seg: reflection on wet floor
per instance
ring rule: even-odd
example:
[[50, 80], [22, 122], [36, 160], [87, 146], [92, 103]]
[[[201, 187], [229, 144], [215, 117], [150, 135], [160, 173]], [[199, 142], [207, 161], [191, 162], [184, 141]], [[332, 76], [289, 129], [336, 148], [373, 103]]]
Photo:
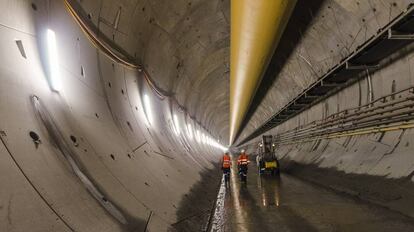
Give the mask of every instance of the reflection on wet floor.
[[258, 190], [259, 188], [261, 192], [261, 196], [262, 204], [264, 207], [269, 206], [276, 206], [278, 207], [280, 203], [280, 190], [281, 180], [280, 176], [265, 176], [261, 177], [259, 174], [257, 177], [257, 184]]
[[283, 174], [279, 177], [271, 176], [259, 176], [254, 163], [249, 164], [249, 170], [247, 184], [240, 183], [237, 171], [237, 165], [233, 162], [230, 185], [226, 190], [224, 198], [224, 207], [222, 207], [220, 226], [215, 227], [213, 231], [234, 231], [239, 232], [262, 231], [290, 231], [294, 232], [333, 231], [414, 231], [414, 224], [413, 220], [394, 212], [369, 204], [361, 202], [356, 200], [313, 185], [288, 175]]

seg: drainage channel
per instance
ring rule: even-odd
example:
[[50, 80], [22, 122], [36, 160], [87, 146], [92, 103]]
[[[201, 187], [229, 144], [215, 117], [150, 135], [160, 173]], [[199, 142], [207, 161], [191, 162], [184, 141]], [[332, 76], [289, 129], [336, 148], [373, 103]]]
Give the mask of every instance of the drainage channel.
[[225, 205], [226, 190], [227, 190], [224, 178], [224, 176], [223, 175], [221, 182], [220, 188], [217, 196], [216, 203], [214, 208], [214, 212], [210, 220], [209, 232], [224, 232], [225, 216]]

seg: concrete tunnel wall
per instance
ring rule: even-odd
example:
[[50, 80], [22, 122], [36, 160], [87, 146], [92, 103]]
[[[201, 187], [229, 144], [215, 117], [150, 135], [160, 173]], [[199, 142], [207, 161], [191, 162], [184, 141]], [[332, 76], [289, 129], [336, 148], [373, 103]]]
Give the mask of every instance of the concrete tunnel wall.
[[[80, 1], [81, 9], [90, 16], [91, 22], [99, 28], [101, 34], [111, 40], [141, 64], [149, 74], [157, 86], [174, 96], [187, 110], [194, 117], [210, 130], [212, 134], [226, 144], [228, 139], [229, 101], [229, 70], [230, 22], [230, 1], [214, 0], [191, 1], [185, 0], [172, 1], [156, 0], [152, 1], [140, 0], [133, 1], [121, 0], [103, 0], [101, 1]], [[118, 25], [114, 24], [118, 14], [120, 15]]]
[[[413, 217], [414, 213], [411, 207], [407, 207], [413, 199], [411, 194], [414, 182], [413, 129], [401, 129], [385, 132], [379, 132], [361, 135], [352, 135], [335, 138], [319, 138], [315, 137], [309, 141], [294, 141], [290, 144], [283, 144], [278, 149], [278, 154], [286, 170], [292, 173], [311, 180], [338, 190], [343, 191], [385, 206]], [[327, 99], [269, 132], [269, 134], [277, 135], [291, 129], [300, 127], [314, 121], [324, 119], [341, 110], [351, 109], [360, 105], [360, 101], [368, 103], [369, 90], [366, 77], [364, 80]], [[412, 55], [408, 55], [393, 64], [371, 75], [373, 92], [377, 99], [391, 94], [394, 80], [396, 84], [396, 92], [413, 86], [414, 77], [410, 74], [409, 67], [413, 66]], [[402, 99], [413, 96], [413, 92], [405, 91], [400, 94], [396, 94], [395, 99]], [[328, 174], [339, 177], [335, 179], [324, 179]], [[412, 46], [406, 49], [412, 51]], [[295, 167], [297, 163], [301, 167]]]
[[[273, 73], [274, 79], [269, 90], [262, 100], [242, 131], [238, 140], [240, 142], [284, 106], [344, 58], [353, 52], [362, 44], [377, 33], [379, 29], [386, 25], [405, 10], [412, 1], [408, 0], [401, 0], [391, 1], [387, 0], [377, 1], [341, 0], [331, 0], [319, 1], [315, 0], [313, 5], [307, 1], [299, 1], [293, 13], [294, 18], [291, 19], [276, 51], [279, 60], [272, 65], [276, 66]], [[295, 15], [295, 11], [300, 13]], [[399, 83], [400, 87], [404, 85]]]
[[[204, 225], [196, 224], [205, 220], [213, 204], [220, 177], [216, 164], [222, 151], [188, 134], [186, 125], [191, 124], [194, 131], [198, 130], [207, 135], [208, 133], [169, 98], [159, 98], [144, 80], [140, 72], [126, 68], [114, 62], [94, 47], [65, 9], [63, 1], [31, 1], [1, 0], [0, 6], [4, 13], [0, 16], [0, 54], [2, 62], [0, 68], [0, 160], [0, 231], [144, 231], [161, 231], [172, 230], [183, 223], [188, 230], [197, 230]], [[51, 91], [48, 80], [44, 41], [46, 28], [56, 31], [62, 88], [58, 93]], [[150, 126], [147, 122], [142, 98], [145, 93], [149, 96], [154, 119]], [[36, 144], [29, 134], [32, 130], [40, 137], [40, 144]], [[173, 115], [177, 115], [180, 127], [178, 136]], [[73, 159], [79, 170], [75, 170], [69, 159]], [[154, 77], [163, 76], [163, 73], [154, 73]], [[214, 130], [212, 121], [207, 128]]]
[[[173, 93], [178, 102], [186, 108], [188, 116], [170, 98], [160, 99], [142, 78], [142, 73], [128, 69], [112, 61], [93, 46], [67, 12], [62, 1], [34, 0], [1, 0], [0, 9], [7, 9], [0, 17], [0, 48], [2, 60], [0, 67], [0, 184], [0, 231], [141, 231], [146, 228], [150, 231], [181, 230], [197, 231], [211, 208], [220, 175], [213, 169], [221, 151], [189, 137], [184, 126], [191, 123], [194, 129], [204, 130], [188, 115], [193, 116], [224, 144], [228, 134], [228, 91], [229, 1], [79, 1], [80, 5], [100, 31], [142, 64], [156, 84], [166, 92]], [[357, 195], [361, 193], [376, 202], [410, 216], [414, 215], [408, 205], [412, 179], [412, 129], [286, 145], [280, 147], [280, 156], [291, 172], [329, 186], [341, 188]], [[311, 23], [296, 45], [284, 42], [294, 48], [273, 85], [243, 131], [240, 138], [247, 135], [333, 65], [347, 55], [405, 9], [410, 1], [366, 1], [326, 0], [312, 17]], [[366, 103], [368, 88], [364, 79], [271, 131], [270, 134], [277, 134], [326, 117], [331, 113]], [[374, 99], [389, 94], [394, 79], [397, 91], [413, 85], [411, 47], [402, 58], [372, 75]], [[60, 68], [63, 87], [59, 93], [52, 92], [49, 86], [44, 47], [44, 31], [48, 28], [55, 30], [59, 48]], [[142, 98], [143, 94], [149, 94], [154, 116], [154, 124], [147, 125]], [[67, 157], [72, 157], [87, 179], [75, 174]], [[178, 116], [181, 132], [178, 137], [174, 130], [174, 113]], [[36, 145], [28, 134], [31, 130], [40, 136], [41, 143]], [[392, 190], [374, 198], [380, 187]], [[321, 179], [326, 173], [342, 179]], [[18, 39], [22, 42], [24, 53], [20, 52]], [[337, 183], [346, 181], [349, 185], [344, 187]], [[119, 11], [121, 15], [116, 27], [115, 22]], [[356, 179], [361, 184], [350, 187]]]
[[[320, 185], [361, 198], [400, 212], [414, 218], [414, 212], [412, 207], [414, 183], [413, 129], [400, 129], [391, 131], [331, 138], [312, 136], [308, 139], [292, 139], [277, 146], [277, 154], [285, 171]], [[310, 27], [305, 33], [300, 43], [289, 58], [268, 94], [255, 113], [244, 131], [246, 135], [277, 111], [326, 71], [358, 46], [407, 7], [409, 1], [326, 1], [321, 7]], [[379, 70], [371, 71], [359, 81], [313, 106], [264, 134], [278, 136], [289, 131], [298, 130], [315, 122], [323, 122], [338, 112], [369, 104], [374, 100], [387, 96], [384, 102], [392, 103], [413, 96], [413, 90], [401, 91], [414, 87], [413, 62], [413, 45], [409, 45], [392, 55], [392, 59], [384, 62]], [[255, 153], [260, 137], [249, 142], [249, 152]], [[339, 20], [330, 24], [321, 18], [331, 18], [335, 16]], [[306, 58], [312, 67], [304, 63]], [[341, 22], [340, 30], [335, 24]], [[368, 82], [369, 77], [372, 83], [371, 88]], [[388, 96], [393, 93], [397, 93], [392, 97]], [[377, 102], [373, 106], [382, 105]]]

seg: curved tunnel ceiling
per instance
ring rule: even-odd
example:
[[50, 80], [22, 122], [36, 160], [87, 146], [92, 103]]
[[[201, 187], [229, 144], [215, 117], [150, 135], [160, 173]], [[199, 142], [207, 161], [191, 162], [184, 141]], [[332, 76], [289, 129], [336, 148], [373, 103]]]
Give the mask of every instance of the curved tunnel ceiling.
[[101, 1], [81, 1], [80, 5], [83, 11], [90, 16], [92, 21], [103, 35], [127, 52], [137, 63], [141, 64], [158, 87], [166, 92], [171, 93], [186, 110], [192, 116], [225, 144], [228, 137], [229, 98], [227, 93], [229, 88], [229, 22], [230, 6], [229, 1], [212, 0], [200, 1], [112, 1], [105, 0]]

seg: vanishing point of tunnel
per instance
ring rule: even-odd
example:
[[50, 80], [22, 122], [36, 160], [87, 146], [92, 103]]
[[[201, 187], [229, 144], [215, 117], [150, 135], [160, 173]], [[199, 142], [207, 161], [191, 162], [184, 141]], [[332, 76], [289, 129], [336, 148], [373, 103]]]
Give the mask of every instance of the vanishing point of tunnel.
[[167, 232], [315, 232], [414, 232], [414, 42], [414, 0], [0, 0], [0, 232], [115, 232], [120, 231]]

